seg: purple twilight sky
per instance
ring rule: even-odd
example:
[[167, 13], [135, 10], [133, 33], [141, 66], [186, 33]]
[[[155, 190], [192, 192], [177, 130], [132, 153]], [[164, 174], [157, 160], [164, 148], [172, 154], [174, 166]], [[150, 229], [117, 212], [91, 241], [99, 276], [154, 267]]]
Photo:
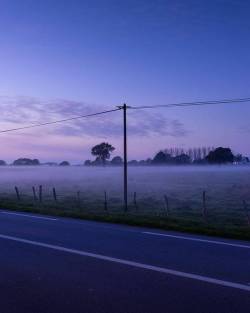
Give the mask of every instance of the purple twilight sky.
[[[249, 15], [250, 1], [222, 0], [201, 1], [121, 0], [62, 1], [0, 0], [0, 66], [1, 70], [0, 85], [1, 130], [28, 125], [37, 122], [44, 122], [111, 109], [125, 102], [132, 106], [167, 104], [177, 102], [249, 97], [250, 43], [249, 39], [250, 23]], [[250, 103], [240, 103], [195, 107], [128, 111], [129, 159], [150, 157], [157, 151], [168, 147], [229, 146], [236, 152], [250, 155], [249, 139], [250, 129]], [[114, 155], [122, 153], [122, 112], [115, 112], [110, 114], [67, 123], [10, 133], [0, 134], [2, 148], [0, 158], [9, 161], [22, 156], [36, 158], [45, 161], [57, 161], [65, 159], [75, 163], [82, 163], [84, 159], [91, 158], [90, 150], [93, 145], [106, 140], [116, 147]]]

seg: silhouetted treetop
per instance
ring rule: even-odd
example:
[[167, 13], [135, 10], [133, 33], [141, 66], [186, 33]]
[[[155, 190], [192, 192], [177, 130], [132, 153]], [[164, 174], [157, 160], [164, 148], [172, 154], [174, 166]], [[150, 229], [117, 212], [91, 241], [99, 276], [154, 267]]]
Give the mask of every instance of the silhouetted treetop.
[[212, 164], [218, 164], [229, 163], [233, 163], [234, 159], [234, 156], [230, 148], [217, 147], [214, 151], [210, 151], [210, 152], [206, 158], [207, 161]]
[[103, 142], [103, 143], [97, 145], [92, 148], [91, 153], [102, 161], [103, 164], [105, 164], [105, 161], [110, 158], [111, 153], [116, 149], [111, 145], [111, 144]]
[[67, 161], [63, 161], [58, 165], [63, 166], [68, 166], [71, 164]]
[[17, 166], [24, 165], [40, 165], [40, 163], [38, 159], [32, 159], [34, 160], [27, 158], [20, 158], [16, 160], [13, 163], [13, 165], [19, 165]]
[[161, 151], [157, 153], [153, 159], [152, 163], [155, 164], [162, 164], [167, 163], [167, 157], [166, 153], [165, 153], [162, 151]]
[[123, 159], [119, 156], [115, 156], [111, 161], [111, 165], [122, 165], [123, 163]]
[[190, 164], [191, 162], [191, 160], [189, 156], [185, 154], [180, 154], [182, 155], [178, 155], [174, 158], [175, 164], [181, 165], [181, 164], [185, 165], [183, 164]]

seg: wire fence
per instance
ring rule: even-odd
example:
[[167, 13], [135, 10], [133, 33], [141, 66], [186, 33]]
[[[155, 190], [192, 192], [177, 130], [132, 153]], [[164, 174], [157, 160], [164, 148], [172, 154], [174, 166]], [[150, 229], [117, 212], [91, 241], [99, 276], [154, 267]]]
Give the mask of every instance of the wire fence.
[[73, 191], [66, 192], [54, 187], [47, 187], [44, 185], [31, 186], [29, 191], [26, 186], [23, 190], [20, 186], [13, 186], [13, 192], [5, 192], [0, 194], [0, 204], [3, 208], [7, 203], [7, 207], [12, 204], [14, 208], [21, 207], [28, 207], [41, 210], [45, 209], [50, 210], [56, 209], [60, 212], [66, 211], [71, 212], [101, 214], [105, 213], [110, 214], [115, 214], [151, 217], [153, 216], [168, 219], [184, 219], [192, 221], [198, 221], [215, 226], [228, 225], [240, 227], [248, 226], [250, 231], [250, 200], [249, 196], [243, 198], [242, 192], [235, 196], [232, 191], [231, 196], [225, 199], [223, 194], [212, 192], [200, 189], [186, 197], [178, 196], [179, 191], [159, 194], [149, 193], [145, 193], [134, 191], [129, 193], [128, 211], [124, 213], [122, 197], [109, 191], [108, 189], [102, 192], [90, 193], [80, 189]]

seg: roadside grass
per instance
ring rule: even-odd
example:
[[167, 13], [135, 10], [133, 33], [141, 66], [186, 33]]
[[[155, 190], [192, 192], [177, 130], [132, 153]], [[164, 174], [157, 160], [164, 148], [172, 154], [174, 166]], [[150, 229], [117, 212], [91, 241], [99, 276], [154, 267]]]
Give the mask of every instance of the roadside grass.
[[23, 196], [19, 202], [15, 197], [11, 197], [4, 193], [0, 198], [0, 208], [15, 211], [29, 212], [55, 216], [67, 217], [123, 224], [161, 229], [166, 230], [173, 230], [183, 232], [202, 234], [206, 235], [246, 240], [250, 240], [250, 227], [247, 222], [246, 216], [244, 210], [225, 207], [225, 210], [210, 207], [206, 218], [203, 217], [200, 203], [180, 203], [176, 202], [176, 206], [170, 210], [168, 216], [164, 207], [164, 203], [151, 197], [141, 199], [137, 209], [134, 205], [130, 204], [127, 212], [123, 212], [123, 207], [119, 198], [110, 198], [108, 204], [108, 210], [104, 210], [103, 198], [96, 198], [95, 201], [87, 199], [78, 200], [70, 195], [58, 199], [57, 203], [50, 198], [44, 198], [43, 202], [35, 201], [29, 196]]

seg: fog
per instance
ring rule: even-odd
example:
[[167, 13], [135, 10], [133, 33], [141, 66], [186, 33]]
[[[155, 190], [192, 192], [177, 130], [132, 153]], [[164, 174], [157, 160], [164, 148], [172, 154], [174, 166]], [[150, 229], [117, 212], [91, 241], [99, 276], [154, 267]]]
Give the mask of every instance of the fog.
[[[196, 205], [200, 202], [202, 191], [206, 190], [210, 203], [219, 207], [229, 207], [240, 206], [243, 200], [250, 201], [250, 166], [170, 166], [168, 167], [152, 166], [146, 167], [128, 167], [128, 188], [130, 201], [132, 200], [133, 192], [137, 192], [138, 199], [150, 199], [161, 200], [166, 193], [175, 205]], [[17, 166], [4, 166], [0, 168], [0, 194], [14, 194], [14, 186], [18, 186], [21, 193], [32, 194], [32, 186], [43, 185], [45, 194], [51, 192], [52, 187], [55, 187], [59, 196], [71, 195], [79, 191], [87, 198], [94, 200], [103, 196], [104, 189], [107, 193], [109, 198], [122, 199], [123, 177], [123, 167], [89, 167], [79, 166], [59, 167], [39, 166], [33, 167]]]

